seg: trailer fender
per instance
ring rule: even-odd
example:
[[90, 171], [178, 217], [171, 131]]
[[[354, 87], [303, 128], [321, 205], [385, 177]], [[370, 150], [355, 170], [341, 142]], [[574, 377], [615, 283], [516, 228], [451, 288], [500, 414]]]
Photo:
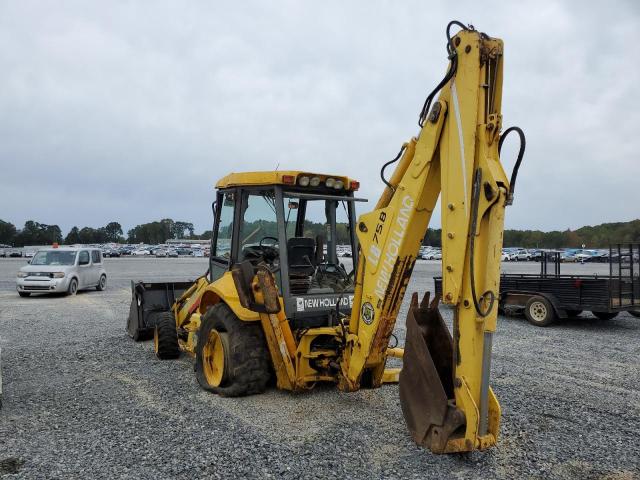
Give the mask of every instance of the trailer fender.
[[558, 318], [565, 319], [569, 317], [566, 310], [560, 307], [560, 303], [556, 297], [552, 294], [539, 292], [519, 291], [506, 291], [501, 293], [500, 298], [500, 307], [504, 309], [505, 306], [516, 306], [524, 308], [531, 297], [538, 296], [546, 298], [552, 305]]

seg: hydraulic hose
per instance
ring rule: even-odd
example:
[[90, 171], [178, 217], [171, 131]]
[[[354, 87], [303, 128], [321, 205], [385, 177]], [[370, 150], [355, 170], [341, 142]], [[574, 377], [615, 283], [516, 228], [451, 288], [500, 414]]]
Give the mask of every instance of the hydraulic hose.
[[398, 161], [401, 157], [406, 148], [406, 147], [404, 144], [394, 159], [391, 160], [383, 165], [380, 171], [380, 176], [384, 184], [388, 187], [393, 191], [395, 191], [395, 187], [390, 184], [386, 179], [384, 175], [384, 173], [387, 167], [393, 164]]
[[489, 298], [489, 304], [486, 310], [483, 310], [478, 299], [475, 286], [475, 259], [474, 255], [475, 245], [475, 235], [478, 219], [478, 212], [482, 178], [482, 169], [478, 168], [475, 173], [473, 187], [470, 235], [470, 278], [472, 298], [476, 312], [483, 318], [488, 316], [492, 309], [495, 302], [496, 297], [493, 291], [488, 290], [482, 294], [481, 299]]
[[429, 112], [431, 107], [431, 104], [436, 95], [453, 77], [457, 70], [458, 61], [457, 60], [457, 53], [453, 44], [450, 33], [451, 27], [455, 25], [460, 27], [463, 31], [471, 29], [458, 21], [454, 20], [449, 23], [446, 28], [447, 46], [446, 46], [448, 55], [451, 60], [450, 67], [445, 76], [427, 97], [420, 112], [418, 125], [422, 128]]
[[516, 181], [520, 165], [522, 161], [526, 146], [526, 139], [524, 133], [521, 128], [514, 126], [507, 129], [502, 135], [499, 141], [498, 148], [499, 156], [504, 141], [508, 134], [515, 130], [518, 133], [520, 141], [520, 146], [517, 158], [511, 175], [509, 192], [506, 199], [505, 205], [512, 205], [513, 201]]

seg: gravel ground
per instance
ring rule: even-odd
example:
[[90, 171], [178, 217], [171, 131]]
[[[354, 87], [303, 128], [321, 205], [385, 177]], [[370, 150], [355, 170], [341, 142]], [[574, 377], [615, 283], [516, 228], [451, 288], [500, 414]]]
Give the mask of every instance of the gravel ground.
[[[587, 315], [544, 329], [531, 326], [519, 317], [500, 317], [492, 364], [492, 383], [503, 409], [501, 436], [497, 448], [472, 454], [436, 456], [415, 446], [408, 435], [400, 409], [397, 385], [346, 394], [329, 387], [295, 395], [273, 389], [262, 395], [238, 399], [224, 399], [199, 389], [193, 373], [191, 359], [157, 362], [150, 343], [134, 343], [124, 333], [132, 278], [194, 277], [206, 269], [206, 259], [106, 259], [110, 282], [106, 292], [81, 292], [75, 297], [58, 296], [21, 298], [15, 293], [14, 276], [24, 259], [0, 259], [0, 339], [4, 385], [4, 407], [0, 412], [0, 475], [15, 478], [298, 478], [592, 478], [625, 479], [640, 478], [640, 398], [637, 381], [640, 370], [640, 321], [626, 314], [605, 322]], [[417, 264], [409, 291], [432, 289], [432, 277], [440, 270], [438, 261]], [[588, 265], [564, 265], [565, 272], [605, 272], [606, 266]], [[504, 264], [511, 271], [537, 271], [537, 264]], [[396, 332], [403, 339], [406, 302]]]

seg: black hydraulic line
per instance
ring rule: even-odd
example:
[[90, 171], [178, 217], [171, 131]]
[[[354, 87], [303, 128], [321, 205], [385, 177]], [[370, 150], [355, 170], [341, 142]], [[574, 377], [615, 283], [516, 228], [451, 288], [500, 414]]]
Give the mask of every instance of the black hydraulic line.
[[[446, 30], [447, 44], [446, 49], [451, 62], [449, 69], [444, 77], [427, 97], [420, 112], [418, 125], [422, 128], [430, 110], [432, 102], [436, 95], [453, 77], [457, 70], [457, 53], [453, 44], [450, 31], [452, 26], [458, 26], [464, 30], [470, 30], [474, 27], [468, 27], [458, 21], [455, 20], [448, 23]], [[399, 160], [405, 148], [404, 146], [394, 159], [384, 164], [380, 172], [381, 179], [386, 186], [395, 191], [395, 188], [385, 179], [384, 174], [386, 168]]]
[[498, 146], [498, 152], [500, 154], [503, 143], [508, 134], [514, 131], [518, 133], [520, 140], [520, 146], [516, 162], [512, 171], [510, 181], [510, 185], [505, 204], [508, 205], [512, 205], [514, 196], [515, 186], [519, 168], [522, 161], [526, 146], [526, 139], [524, 133], [521, 128], [514, 126], [507, 129], [501, 136]]
[[478, 218], [478, 213], [482, 176], [482, 170], [478, 167], [474, 178], [472, 200], [472, 205], [470, 235], [470, 278], [473, 303], [477, 313], [483, 318], [488, 316], [492, 309], [495, 302], [496, 297], [493, 291], [488, 290], [482, 294], [481, 299], [489, 297], [489, 304], [486, 310], [483, 311], [477, 297], [475, 286], [475, 268], [474, 264], [475, 236]]
[[384, 175], [386, 168], [399, 160], [406, 148], [404, 144], [398, 153], [395, 158], [388, 162], [383, 165], [380, 171], [380, 176], [384, 184], [392, 190], [395, 191], [395, 187], [392, 186], [386, 179]]
[[458, 21], [454, 20], [449, 23], [446, 28], [447, 46], [446, 46], [448, 55], [451, 61], [450, 67], [445, 76], [427, 97], [420, 112], [418, 125], [422, 128], [429, 112], [431, 107], [431, 104], [436, 95], [453, 77], [457, 70], [458, 61], [457, 60], [457, 53], [453, 44], [450, 33], [451, 27], [455, 25], [460, 27], [463, 31], [471, 29]]

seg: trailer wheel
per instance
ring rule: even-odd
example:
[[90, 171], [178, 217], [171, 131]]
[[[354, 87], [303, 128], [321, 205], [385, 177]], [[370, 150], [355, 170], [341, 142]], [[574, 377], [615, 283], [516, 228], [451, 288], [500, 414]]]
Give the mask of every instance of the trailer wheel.
[[178, 357], [180, 353], [179, 349], [176, 326], [175, 320], [173, 312], [163, 312], [158, 315], [158, 319], [154, 331], [154, 351], [157, 357], [162, 360], [169, 359], [174, 359]]
[[629, 314], [637, 318], [640, 318], [640, 310], [632, 310], [627, 312], [629, 313]]
[[250, 395], [264, 392], [271, 376], [268, 350], [260, 323], [240, 321], [225, 303], [218, 303], [209, 309], [203, 317], [197, 341], [195, 371], [198, 382], [204, 389], [224, 396], [233, 397]]
[[556, 318], [554, 307], [552, 305], [547, 299], [541, 296], [533, 296], [528, 301], [525, 307], [525, 316], [530, 323], [537, 326], [547, 326], [554, 322]]
[[571, 318], [579, 316], [583, 311], [584, 310], [565, 310], [568, 317], [572, 317]]
[[618, 314], [620, 312], [592, 312], [594, 311], [590, 312], [596, 317], [601, 320], [609, 320], [615, 318]]

